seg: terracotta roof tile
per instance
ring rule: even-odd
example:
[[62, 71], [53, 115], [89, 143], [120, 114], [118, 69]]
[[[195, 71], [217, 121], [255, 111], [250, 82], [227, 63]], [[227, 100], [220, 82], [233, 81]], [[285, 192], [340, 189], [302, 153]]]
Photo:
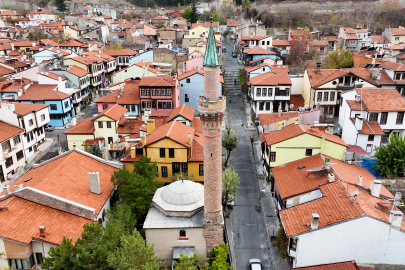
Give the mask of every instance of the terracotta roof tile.
[[41, 85], [36, 82], [32, 82], [34, 83], [25, 91], [27, 92], [16, 99], [19, 101], [30, 101], [51, 100], [62, 100], [70, 97], [70, 95], [64, 93], [53, 89], [57, 89], [57, 85]]
[[346, 34], [346, 39], [353, 40], [358, 40], [358, 38], [356, 34]]
[[289, 109], [292, 110], [298, 110], [299, 107], [304, 107], [305, 105], [305, 101], [302, 95], [290, 95], [290, 106], [293, 105], [293, 107]]
[[291, 81], [288, 72], [289, 71], [285, 68], [276, 68], [272, 67], [271, 72], [267, 72], [249, 79], [252, 85], [259, 86], [271, 86], [284, 85], [291, 86]]
[[56, 74], [48, 71], [44, 72], [40, 72], [36, 73], [58, 81], [58, 79], [60, 76], [62, 81], [67, 80], [67, 78], [63, 76], [59, 75]]
[[[37, 167], [30, 170], [15, 182], [16, 185], [23, 184], [24, 188], [28, 186], [54, 195], [95, 209], [96, 213], [100, 211], [108, 199], [114, 187], [113, 183], [110, 180], [113, 173], [119, 169], [106, 164], [96, 159], [76, 151], [71, 151], [64, 155], [56, 158]], [[99, 172], [101, 190], [101, 194], [90, 193], [88, 172]], [[9, 187], [13, 193], [14, 186]], [[25, 182], [28, 178], [30, 180]]]
[[249, 49], [248, 49], [243, 52], [249, 55], [276, 55], [276, 53], [270, 50], [265, 49], [261, 47], [254, 47]]
[[290, 124], [281, 129], [265, 135], [266, 143], [268, 145], [272, 145], [279, 142], [287, 140], [306, 133], [307, 134], [322, 138], [322, 136], [325, 136], [325, 139], [334, 143], [336, 143], [347, 147], [347, 145], [342, 139], [337, 136], [326, 133], [315, 128], [312, 128], [306, 125], [301, 124], [295, 125], [297, 124]]
[[200, 117], [194, 117], [192, 123], [191, 127], [195, 129], [196, 131], [197, 132], [202, 134], [203, 133], [203, 129], [202, 124]]
[[139, 105], [140, 103], [139, 82], [139, 80], [134, 81], [130, 80], [128, 80], [125, 84], [123, 88], [122, 94], [121, 95], [119, 90], [113, 91], [112, 92], [101, 97], [94, 102], [98, 103], [116, 103], [120, 105]]
[[272, 36], [270, 35], [266, 35], [268, 36], [242, 36], [242, 40], [244, 41], [247, 40], [251, 41], [249, 40], [261, 40]]
[[66, 134], [94, 134], [95, 129], [93, 119], [94, 121], [94, 117], [90, 118], [86, 118], [81, 120], [74, 126], [73, 126], [63, 133]]
[[170, 121], [177, 117], [177, 116], [181, 116], [186, 119], [192, 122], [195, 114], [195, 109], [185, 104], [183, 104], [177, 107], [178, 108], [173, 109], [169, 117], [168, 121]]
[[165, 87], [171, 87], [175, 86], [176, 83], [172, 76], [156, 76], [152, 77], [142, 77], [140, 82], [140, 86], [144, 86]]
[[273, 40], [272, 43], [273, 46], [289, 46], [292, 44], [287, 40]]
[[[362, 129], [359, 133], [364, 134], [370, 134], [383, 135], [385, 134], [379, 124], [380, 123], [374, 122], [369, 122], [365, 120], [363, 120], [363, 124]], [[351, 118], [353, 125], [355, 124], [355, 119]]]
[[262, 67], [269, 66], [267, 67], [271, 67], [272, 66], [268, 63], [261, 63], [259, 64], [251, 67], [249, 66], [244, 68], [247, 73], [249, 73], [258, 69]]
[[116, 121], [117, 121], [129, 110], [117, 104], [114, 105], [104, 110], [97, 115], [94, 120], [102, 116], [106, 116]]
[[147, 141], [146, 145], [149, 145], [158, 141], [164, 138], [168, 138], [177, 142], [187, 147], [191, 147], [188, 141], [188, 133], [192, 133], [191, 134], [193, 140], [195, 129], [184, 124], [176, 120], [173, 121], [155, 129], [151, 134], [147, 136]]
[[4, 141], [9, 139], [19, 134], [24, 131], [24, 130], [18, 127], [8, 124], [4, 122], [0, 121], [0, 142], [4, 142]]
[[81, 68], [74, 65], [72, 65], [71, 68], [67, 69], [66, 71], [76, 76], [81, 77], [85, 76], [90, 73], [89, 72]]
[[141, 118], [131, 119], [127, 119], [123, 117], [122, 117], [119, 124], [117, 131], [118, 134], [138, 134], [139, 137], [141, 126], [144, 124]]
[[352, 110], [358, 110], [365, 109], [365, 107], [360, 105], [362, 105], [362, 103], [358, 102], [357, 102], [354, 100], [346, 100], [349, 106]]
[[384, 36], [369, 36], [369, 39], [370, 37], [372, 43], [377, 42], [377, 44], [390, 44], [390, 42], [388, 38]]
[[242, 19], [227, 19], [227, 26], [229, 27], [233, 27], [233, 26], [235, 27], [244, 22], [246, 21]]
[[315, 41], [311, 41], [308, 43], [312, 46], [328, 46], [328, 42], [325, 40], [313, 40]]
[[9, 68], [3, 67], [5, 66], [0, 66], [0, 75], [6, 75], [10, 74], [15, 73], [15, 71]]
[[[33, 239], [37, 239], [43, 242], [47, 242], [58, 245], [62, 242], [64, 236], [69, 239], [73, 239], [73, 244], [81, 235], [84, 224], [92, 222], [90, 220], [62, 211], [58, 210], [39, 204], [14, 196], [13, 196], [0, 202], [0, 207], [6, 206], [8, 210], [0, 211], [0, 236], [20, 243], [29, 244]], [[45, 226], [48, 235], [44, 238], [39, 236], [39, 226]]]
[[405, 111], [405, 101], [399, 93], [395, 88], [362, 88], [362, 90], [357, 90], [358, 94], [360, 94], [363, 103], [366, 108], [368, 112], [378, 112], [401, 111]]
[[192, 144], [191, 156], [188, 159], [188, 161], [200, 161], [200, 162], [204, 161], [204, 153], [203, 149], [204, 145], [203, 134], [201, 133], [195, 133], [195, 135]]
[[4, 102], [0, 102], [0, 103], [13, 104], [15, 109], [14, 112], [15, 113], [22, 116], [27, 114], [31, 112], [36, 112], [40, 110], [44, 109], [50, 106], [49, 104], [41, 104], [23, 103], [17, 103], [13, 102], [13, 103]]
[[293, 118], [297, 118], [299, 117], [299, 113], [297, 112], [284, 112], [286, 113], [282, 113], [280, 117], [278, 117], [278, 113], [263, 114], [259, 114], [257, 115], [259, 119], [262, 126], [265, 126], [279, 122]]
[[395, 63], [387, 61], [385, 61], [379, 65], [381, 66], [379, 67], [383, 67], [381, 68], [397, 71], [405, 71], [405, 65], [400, 63]]
[[326, 184], [319, 187], [323, 195], [321, 198], [298, 205], [280, 211], [280, 216], [287, 236], [291, 236], [310, 231], [311, 226], [312, 214], [317, 213], [320, 217], [318, 225], [318, 229], [334, 223], [340, 222], [363, 215], [363, 214], [357, 205], [353, 203], [350, 196], [344, 187], [339, 181], [336, 181], [331, 183]]
[[102, 52], [113, 57], [120, 56], [130, 56], [137, 55], [138, 53], [132, 50], [128, 49], [125, 49], [121, 50], [106, 50]]
[[390, 28], [390, 30], [388, 31], [390, 31], [392, 35], [405, 35], [405, 28]]

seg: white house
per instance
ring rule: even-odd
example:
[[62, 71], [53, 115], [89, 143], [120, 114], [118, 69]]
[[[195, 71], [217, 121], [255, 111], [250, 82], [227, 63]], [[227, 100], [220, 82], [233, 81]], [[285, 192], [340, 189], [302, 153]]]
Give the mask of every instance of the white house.
[[405, 107], [405, 101], [396, 89], [388, 88], [357, 88], [355, 90], [342, 94], [339, 115], [339, 124], [342, 129], [342, 138], [347, 144], [359, 146], [373, 157], [375, 150], [375, 146], [379, 146], [386, 141], [391, 133], [405, 134], [405, 125], [404, 121]]
[[[16, 126], [0, 121], [0, 141], [1, 145], [0, 154], [0, 185], [4, 183], [5, 181], [12, 180], [18, 175], [17, 171], [20, 166], [23, 165], [26, 159], [24, 153], [22, 141], [22, 134], [24, 130]], [[1, 118], [4, 119], [4, 117]]]
[[272, 37], [271, 35], [263, 36], [257, 36], [251, 35], [253, 36], [243, 36], [242, 39], [248, 46], [248, 48], [253, 48], [257, 46], [262, 48], [265, 49], [272, 47]]
[[273, 66], [270, 71], [249, 79], [249, 86], [250, 84], [249, 93], [251, 100], [251, 106], [256, 114], [258, 114], [278, 112], [279, 106], [283, 112], [289, 111], [291, 88], [291, 81], [288, 74], [288, 68], [284, 66]]
[[39, 150], [38, 149], [45, 140], [45, 127], [50, 121], [50, 117], [48, 107], [51, 105], [47, 104], [16, 103], [10, 103], [2, 102], [0, 108], [0, 116], [3, 121], [14, 126], [20, 127], [23, 131], [22, 138], [26, 160]]
[[381, 181], [375, 180], [371, 183], [370, 190], [363, 189], [361, 177], [356, 184], [347, 183], [328, 177], [327, 181], [318, 187], [321, 197], [294, 206], [280, 211], [281, 222], [289, 242], [287, 249], [289, 258], [294, 268], [348, 261], [355, 261], [359, 265], [369, 265], [384, 264], [387, 269], [393, 269], [405, 265], [405, 258], [403, 254], [403, 244], [405, 240], [405, 224], [403, 220], [403, 213], [390, 201], [380, 196]]

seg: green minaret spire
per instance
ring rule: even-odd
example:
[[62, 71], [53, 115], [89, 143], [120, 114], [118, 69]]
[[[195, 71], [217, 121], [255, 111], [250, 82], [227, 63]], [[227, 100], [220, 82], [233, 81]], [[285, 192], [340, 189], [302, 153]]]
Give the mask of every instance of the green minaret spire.
[[210, 27], [209, 31], [205, 54], [203, 66], [206, 67], [215, 67], [220, 66], [219, 61], [216, 45], [216, 42], [214, 32], [212, 25], [212, 21]]

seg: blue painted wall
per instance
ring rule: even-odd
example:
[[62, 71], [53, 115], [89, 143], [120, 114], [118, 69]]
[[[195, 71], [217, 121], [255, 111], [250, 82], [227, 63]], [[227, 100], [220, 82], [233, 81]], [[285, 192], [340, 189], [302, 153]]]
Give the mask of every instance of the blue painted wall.
[[138, 55], [129, 59], [129, 65], [133, 65], [135, 63], [139, 62], [143, 60], [146, 60], [150, 62], [153, 62], [153, 50], [151, 50], [146, 52], [145, 52]]
[[[3, 101], [14, 101], [18, 98], [18, 94], [14, 92], [2, 92], [0, 96], [0, 100]], [[15, 98], [11, 100], [12, 99], [7, 99], [3, 100], [2, 97], [3, 95], [12, 96]]]

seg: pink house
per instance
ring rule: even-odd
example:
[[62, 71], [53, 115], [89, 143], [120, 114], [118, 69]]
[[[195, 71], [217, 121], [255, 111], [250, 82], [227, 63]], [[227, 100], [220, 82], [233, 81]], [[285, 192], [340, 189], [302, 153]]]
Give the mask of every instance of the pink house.
[[107, 16], [103, 15], [101, 16], [104, 18], [104, 22], [109, 28], [112, 22], [112, 17]]

